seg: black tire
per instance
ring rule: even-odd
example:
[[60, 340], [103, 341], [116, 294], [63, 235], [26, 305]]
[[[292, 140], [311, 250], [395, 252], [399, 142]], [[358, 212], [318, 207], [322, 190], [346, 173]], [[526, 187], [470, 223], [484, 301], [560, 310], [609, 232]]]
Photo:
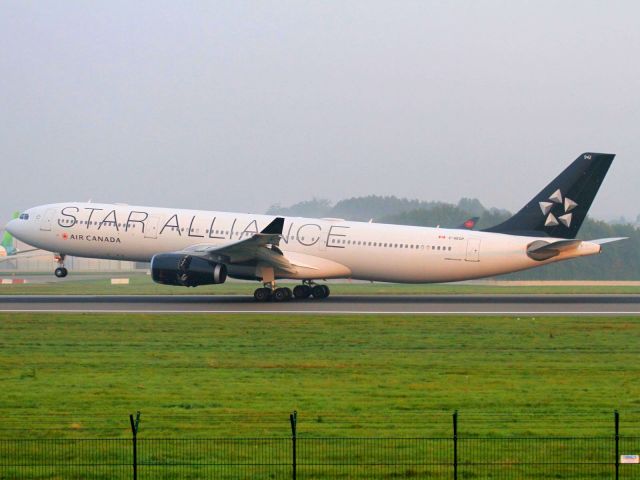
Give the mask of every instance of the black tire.
[[283, 287], [283, 291], [284, 289], [287, 295], [287, 300], [291, 300], [293, 298], [293, 294], [291, 289], [287, 287]]
[[311, 292], [314, 298], [319, 299], [326, 298], [326, 295], [327, 291], [325, 290], [325, 286], [321, 285], [315, 285], [311, 290]]
[[312, 292], [311, 293], [311, 288], [307, 285], [297, 285], [293, 290], [293, 296], [297, 299], [306, 299], [310, 297]]
[[328, 298], [330, 294], [330, 290], [328, 286], [326, 285], [321, 285], [325, 291], [325, 295], [324, 298]]
[[256, 301], [263, 302], [270, 300], [271, 296], [271, 290], [268, 288], [259, 288], [255, 290], [254, 294], [254, 298]]
[[273, 298], [274, 300], [279, 302], [286, 301], [290, 299], [289, 293], [286, 291], [290, 289], [285, 288], [277, 288], [273, 293]]
[[63, 278], [67, 276], [68, 272], [66, 268], [62, 267], [59, 267], [55, 269], [54, 274], [57, 278]]

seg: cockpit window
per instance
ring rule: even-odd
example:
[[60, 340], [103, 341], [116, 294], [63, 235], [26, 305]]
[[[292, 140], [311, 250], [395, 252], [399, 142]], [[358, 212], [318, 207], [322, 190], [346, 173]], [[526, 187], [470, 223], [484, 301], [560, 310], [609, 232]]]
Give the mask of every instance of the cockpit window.
[[29, 219], [29, 215], [28, 213], [24, 213], [19, 216], [19, 219], [23, 220], [27, 220]]

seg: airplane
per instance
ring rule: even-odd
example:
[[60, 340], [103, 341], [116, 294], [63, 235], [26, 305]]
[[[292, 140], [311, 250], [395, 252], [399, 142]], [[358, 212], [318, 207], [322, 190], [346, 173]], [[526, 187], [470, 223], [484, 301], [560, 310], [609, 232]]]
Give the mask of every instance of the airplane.
[[[576, 236], [615, 156], [602, 153], [584, 153], [514, 215], [499, 225], [483, 230], [433, 228], [346, 221], [335, 218], [318, 219], [209, 211], [73, 202], [49, 204], [30, 208], [7, 224], [7, 231], [28, 244], [56, 253], [59, 265], [54, 273], [61, 278], [68, 274], [64, 264], [65, 255], [95, 258], [150, 262], [153, 281], [164, 285], [191, 287], [223, 283], [228, 277], [262, 282], [253, 294], [256, 301], [328, 298], [330, 289], [317, 281], [344, 278], [386, 282], [415, 283], [448, 282], [482, 278], [523, 270], [564, 260], [601, 253], [602, 245], [624, 238], [578, 240]], [[282, 279], [301, 281], [293, 290], [276, 285]]]

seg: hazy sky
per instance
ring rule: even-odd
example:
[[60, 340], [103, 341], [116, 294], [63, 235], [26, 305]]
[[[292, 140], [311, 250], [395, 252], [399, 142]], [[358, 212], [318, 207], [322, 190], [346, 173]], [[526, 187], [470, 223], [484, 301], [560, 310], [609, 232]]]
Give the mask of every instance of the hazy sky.
[[583, 151], [599, 151], [619, 154], [591, 212], [601, 218], [640, 214], [638, 179], [640, 175], [640, 1], [603, 1], [295, 1], [218, 2], [4, 1], [0, 3], [0, 219], [4, 223], [11, 211], [43, 203], [89, 200], [175, 207], [264, 212], [272, 203], [288, 204], [315, 196], [335, 200], [358, 195], [377, 194], [456, 202], [462, 196], [479, 198], [484, 204], [516, 210]]

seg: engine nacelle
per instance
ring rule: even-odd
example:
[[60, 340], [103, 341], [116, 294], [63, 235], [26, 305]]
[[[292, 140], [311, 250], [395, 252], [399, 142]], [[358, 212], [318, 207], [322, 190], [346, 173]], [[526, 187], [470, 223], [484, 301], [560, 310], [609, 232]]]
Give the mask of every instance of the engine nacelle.
[[200, 257], [184, 254], [168, 253], [166, 254], [158, 254], [153, 257], [151, 261], [151, 272], [154, 282], [167, 285], [194, 287], [201, 285], [220, 284], [225, 282], [227, 277], [227, 269], [224, 264], [214, 263]]

